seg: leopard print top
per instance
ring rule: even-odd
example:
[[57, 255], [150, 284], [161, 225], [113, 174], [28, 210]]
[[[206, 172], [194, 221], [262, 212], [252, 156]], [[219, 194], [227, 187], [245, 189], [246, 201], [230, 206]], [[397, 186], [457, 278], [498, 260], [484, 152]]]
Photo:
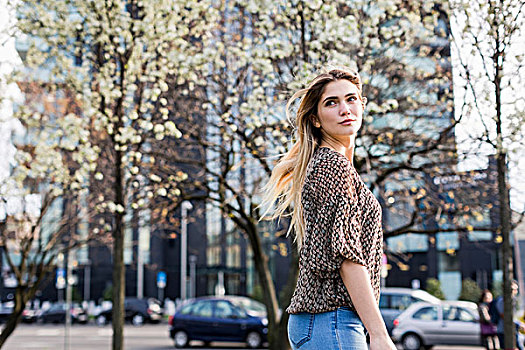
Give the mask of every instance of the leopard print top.
[[320, 146], [315, 152], [308, 166], [302, 193], [303, 214], [305, 222], [305, 237], [300, 251], [299, 276], [291, 302], [286, 311], [293, 314], [302, 312], [319, 313], [334, 310], [345, 305], [355, 311], [352, 301], [339, 273], [339, 268], [346, 258], [366, 267], [369, 273], [372, 287], [377, 301], [379, 300], [380, 272], [383, 250], [383, 238], [381, 220], [381, 206], [373, 194], [367, 187], [346, 157], [332, 149]]

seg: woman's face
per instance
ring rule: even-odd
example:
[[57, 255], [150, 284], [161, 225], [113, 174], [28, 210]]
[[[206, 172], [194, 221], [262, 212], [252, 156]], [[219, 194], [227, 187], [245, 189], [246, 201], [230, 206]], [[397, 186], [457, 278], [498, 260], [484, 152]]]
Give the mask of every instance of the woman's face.
[[483, 300], [485, 303], [489, 303], [492, 302], [493, 298], [492, 294], [490, 293], [486, 293], [484, 296]]
[[356, 85], [345, 79], [341, 79], [327, 84], [318, 104], [317, 115], [317, 120], [314, 120], [314, 125], [318, 128], [320, 127], [323, 134], [329, 137], [341, 140], [345, 139], [356, 134], [360, 128], [362, 124], [363, 106], [359, 96], [359, 92]]

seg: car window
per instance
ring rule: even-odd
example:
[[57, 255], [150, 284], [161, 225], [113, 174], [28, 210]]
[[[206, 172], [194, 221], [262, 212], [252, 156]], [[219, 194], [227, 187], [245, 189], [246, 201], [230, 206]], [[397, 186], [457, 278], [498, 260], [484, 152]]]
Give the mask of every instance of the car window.
[[443, 306], [443, 320], [454, 321], [454, 320], [459, 319], [458, 310], [456, 307], [450, 306]]
[[417, 311], [413, 314], [412, 318], [424, 321], [436, 321], [438, 318], [438, 313], [436, 305], [431, 307], [424, 307]]
[[462, 308], [458, 308], [458, 318], [460, 321], [469, 322], [476, 322], [476, 321], [475, 317], [471, 313], [466, 310]]
[[50, 312], [53, 311], [53, 312], [66, 310], [66, 305], [64, 304], [56, 304], [52, 306], [49, 310]]
[[390, 308], [393, 309], [400, 310], [404, 310], [407, 308], [414, 302], [412, 297], [408, 295], [391, 295], [390, 298]]
[[459, 307], [449, 306], [444, 306], [443, 309], [443, 316], [444, 320], [452, 321], [475, 322], [475, 318], [474, 317], [471, 313], [464, 309]]
[[240, 315], [239, 314], [236, 310], [229, 302], [220, 300], [215, 303], [215, 311], [214, 316], [218, 318], [230, 318], [234, 315], [238, 317]]
[[186, 314], [191, 314], [194, 306], [199, 303], [192, 303], [185, 305], [181, 308], [180, 313], [183, 314], [188, 315]]
[[191, 314], [195, 316], [206, 317], [211, 317], [212, 315], [212, 302], [210, 301], [202, 301], [197, 303], [196, 303], [192, 309], [192, 310]]
[[[238, 307], [238, 310], [247, 310], [248, 312], [252, 312], [256, 314], [266, 313], [266, 306], [263, 304], [254, 300], [253, 300], [246, 298], [238, 298], [230, 300], [232, 302], [231, 303]], [[243, 312], [244, 314], [244, 311], [240, 311]]]

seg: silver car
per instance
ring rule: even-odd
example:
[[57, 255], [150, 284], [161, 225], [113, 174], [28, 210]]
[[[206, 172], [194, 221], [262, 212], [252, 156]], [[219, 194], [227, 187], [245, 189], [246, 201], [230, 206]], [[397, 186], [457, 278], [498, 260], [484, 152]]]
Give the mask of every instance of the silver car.
[[430, 348], [435, 345], [481, 345], [479, 318], [476, 304], [471, 302], [459, 301], [444, 301], [438, 304], [422, 302], [416, 303], [412, 305], [402, 313], [398, 317], [394, 322], [394, 328], [392, 334], [394, 341], [400, 342], [405, 350], [416, 350]]
[[381, 289], [381, 294], [379, 304], [380, 310], [389, 334], [392, 335], [393, 321], [405, 310], [411, 305], [417, 302], [441, 303], [439, 299], [431, 295], [427, 291], [416, 289], [387, 287]]

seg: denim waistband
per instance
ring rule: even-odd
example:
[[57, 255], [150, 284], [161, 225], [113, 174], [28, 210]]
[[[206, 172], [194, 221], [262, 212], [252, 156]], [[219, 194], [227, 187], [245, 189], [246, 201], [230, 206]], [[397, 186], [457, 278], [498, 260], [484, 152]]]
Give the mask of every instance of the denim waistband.
[[348, 307], [341, 307], [335, 310], [327, 312], [314, 314], [312, 313], [300, 313], [290, 315], [288, 326], [288, 332], [290, 344], [293, 349], [304, 349], [302, 350], [315, 349], [356, 350], [367, 350], [366, 338], [363, 324], [357, 314]]

